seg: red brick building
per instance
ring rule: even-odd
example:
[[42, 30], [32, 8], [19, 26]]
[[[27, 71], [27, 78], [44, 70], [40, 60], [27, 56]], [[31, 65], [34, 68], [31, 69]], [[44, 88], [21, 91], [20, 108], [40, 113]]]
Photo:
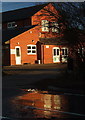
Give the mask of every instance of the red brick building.
[[[3, 28], [3, 35], [2, 33], [3, 41], [3, 64], [6, 65], [8, 64], [13, 65], [34, 64], [36, 63], [41, 64], [54, 63], [67, 62], [68, 50], [66, 41], [64, 39], [63, 31], [65, 28], [65, 27], [62, 23], [58, 23], [58, 20], [60, 16], [59, 13], [53, 5], [54, 4], [50, 3], [48, 4], [38, 5], [36, 6], [25, 8], [20, 9], [11, 11], [5, 12], [2, 14]], [[4, 52], [7, 52], [8, 50], [8, 55]]]

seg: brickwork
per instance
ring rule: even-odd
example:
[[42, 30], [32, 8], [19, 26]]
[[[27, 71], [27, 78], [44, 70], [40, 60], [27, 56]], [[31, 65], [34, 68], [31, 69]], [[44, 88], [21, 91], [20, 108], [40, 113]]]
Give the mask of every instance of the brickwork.
[[40, 34], [41, 32], [41, 36], [39, 37], [45, 38], [43, 37], [47, 38], [54, 37], [58, 37], [64, 35], [62, 34], [63, 33], [59, 34], [55, 32], [52, 32], [51, 28], [49, 28], [49, 32], [43, 32], [42, 29], [41, 21], [44, 20], [48, 20], [50, 22], [55, 22], [53, 21], [58, 22], [58, 18], [59, 16], [60, 18], [59, 13], [52, 4], [49, 4], [46, 6], [38, 12], [32, 16], [32, 25], [38, 25], [37, 29]]
[[[19, 47], [20, 50], [20, 61], [22, 65], [25, 64], [29, 63], [31, 64], [35, 64], [36, 62], [36, 61], [40, 60], [40, 63], [44, 63], [45, 64], [49, 63], [53, 63], [53, 47], [58, 47], [58, 45], [43, 45], [43, 43], [37, 44], [39, 42], [39, 38], [49, 38], [58, 37], [63, 35], [61, 31], [61, 35], [60, 33], [52, 32], [52, 30], [53, 29], [49, 28], [49, 31], [45, 32], [46, 31], [42, 31], [42, 27], [41, 20], [48, 20], [50, 24], [52, 22], [56, 22], [58, 21], [58, 17], [60, 17], [58, 12], [52, 4], [50, 3], [31, 17], [31, 22], [29, 17], [27, 21], [27, 18], [26, 20], [22, 20], [18, 21], [17, 22], [19, 26], [24, 26], [29, 24], [36, 25], [36, 27], [32, 28], [29, 30], [15, 37], [10, 40], [10, 51], [13, 51], [10, 54], [10, 60], [11, 65], [16, 65], [17, 63], [16, 64], [16, 59], [18, 59], [19, 57], [16, 58], [16, 53], [15, 48], [18, 47]], [[28, 54], [27, 47], [27, 45], [36, 45], [37, 47], [37, 49], [36, 54]]]
[[[37, 31], [33, 28], [34, 29], [31, 29], [17, 36], [10, 40], [10, 49], [15, 49], [15, 46], [20, 46], [21, 48], [21, 64], [28, 63], [34, 64], [35, 62], [36, 59], [37, 61], [37, 54], [35, 55], [28, 55], [27, 52], [27, 45], [31, 44], [29, 45], [35, 45], [37, 43], [38, 39], [38, 35]], [[11, 54], [11, 65], [15, 65], [15, 59], [16, 61], [15, 55], [16, 54]]]

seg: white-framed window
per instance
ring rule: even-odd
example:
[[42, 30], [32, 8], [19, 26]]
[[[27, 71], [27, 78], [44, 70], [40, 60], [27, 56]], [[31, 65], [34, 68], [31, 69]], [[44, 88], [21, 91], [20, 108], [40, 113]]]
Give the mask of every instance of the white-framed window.
[[82, 48], [78, 49], [78, 53], [82, 55], [83, 56], [85, 56], [85, 48], [83, 46]]
[[27, 45], [27, 54], [32, 55], [30, 54], [35, 55], [36, 53], [36, 45]]
[[85, 48], [82, 48], [82, 55], [85, 56]]
[[14, 22], [10, 22], [8, 23], [7, 24], [7, 28], [13, 28], [17, 27], [16, 23]]
[[53, 48], [53, 56], [57, 56], [60, 55], [60, 50], [57, 48]]
[[59, 29], [59, 27], [57, 22], [53, 22], [51, 23], [52, 27], [52, 32], [60, 33], [59, 32], [58, 27]]
[[68, 56], [68, 49], [66, 48], [62, 48], [61, 51], [62, 55]]
[[43, 20], [41, 21], [42, 27], [42, 31], [47, 32], [49, 32], [49, 21], [47, 20]]

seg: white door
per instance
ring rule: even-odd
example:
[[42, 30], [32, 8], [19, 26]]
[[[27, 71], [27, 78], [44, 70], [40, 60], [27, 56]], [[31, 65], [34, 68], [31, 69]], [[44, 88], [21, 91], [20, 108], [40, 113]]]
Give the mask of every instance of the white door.
[[61, 48], [62, 54], [62, 62], [67, 62], [68, 52], [68, 48], [64, 47], [65, 48]]
[[15, 49], [15, 55], [16, 61], [16, 65], [21, 64], [21, 51], [20, 46], [16, 46]]
[[58, 47], [54, 47], [53, 50], [53, 61], [54, 63], [59, 62], [60, 62], [60, 48]]

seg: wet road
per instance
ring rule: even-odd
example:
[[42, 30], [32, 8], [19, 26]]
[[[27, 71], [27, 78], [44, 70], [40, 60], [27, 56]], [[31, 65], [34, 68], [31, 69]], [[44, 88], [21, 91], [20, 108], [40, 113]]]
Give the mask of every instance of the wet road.
[[64, 70], [62, 69], [56, 69], [56, 67], [54, 67], [50, 69], [48, 68], [44, 69], [44, 68], [39, 71], [39, 69], [37, 69], [33, 71], [31, 69], [31, 71], [27, 69], [23, 70], [18, 69], [13, 71], [9, 70], [12, 75], [6, 76], [4, 76], [3, 81], [3, 98], [3, 119], [1, 120], [39, 120], [37, 119], [42, 120], [54, 120], [52, 119], [59, 120], [75, 120], [75, 119], [79, 120], [83, 120], [85, 117], [85, 95], [83, 94], [81, 94], [71, 89], [72, 90], [68, 89], [56, 88], [52, 86], [48, 86], [47, 90], [43, 88], [41, 89], [40, 89], [32, 85], [36, 82], [39, 82], [44, 79], [48, 79], [48, 81], [51, 77], [52, 79], [56, 78], [56, 74], [58, 77], [59, 72]]
[[68, 120], [72, 119], [72, 120], [76, 119], [83, 120], [85, 117], [85, 106], [84, 108], [85, 102], [85, 95], [75, 94], [68, 94], [60, 92], [47, 91], [43, 91], [36, 89], [22, 89], [20, 93], [17, 94], [17, 96], [9, 97], [11, 98], [7, 100], [7, 108], [4, 109], [6, 110], [4, 116], [5, 116], [7, 120], [8, 118], [12, 120], [26, 120], [35, 119], [33, 120], [40, 119], [50, 119], [50, 120], [54, 119], [58, 120], [63, 119], [61, 120], [69, 118], [68, 119]]

